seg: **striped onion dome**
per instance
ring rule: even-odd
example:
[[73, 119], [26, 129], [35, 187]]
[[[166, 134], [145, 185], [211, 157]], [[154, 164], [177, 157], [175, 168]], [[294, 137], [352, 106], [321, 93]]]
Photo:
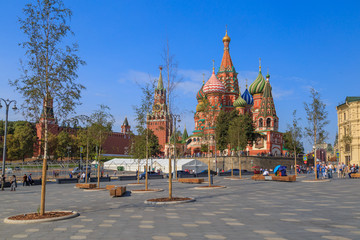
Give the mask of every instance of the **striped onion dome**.
[[247, 103], [242, 97], [240, 94], [239, 97], [234, 101], [233, 106], [237, 108], [240, 107], [245, 107]]
[[247, 88], [246, 89], [242, 95], [241, 96], [246, 102], [248, 105], [253, 105], [253, 98], [249, 92]]
[[203, 91], [205, 94], [218, 93], [225, 93], [225, 88], [224, 84], [220, 81], [219, 81], [215, 75], [214, 68], [212, 74], [210, 78], [205, 84], [203, 87]]
[[249, 90], [250, 94], [252, 95], [260, 93], [262, 93], [264, 89], [265, 84], [265, 80], [260, 70], [258, 75], [255, 81], [250, 85]]
[[196, 97], [198, 101], [206, 97], [205, 96], [203, 89], [204, 85], [204, 83], [201, 88], [198, 92], [196, 96]]

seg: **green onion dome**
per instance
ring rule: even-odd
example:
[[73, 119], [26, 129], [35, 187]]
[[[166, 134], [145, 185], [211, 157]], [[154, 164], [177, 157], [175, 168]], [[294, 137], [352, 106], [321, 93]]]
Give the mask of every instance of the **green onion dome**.
[[250, 94], [254, 95], [255, 94], [262, 93], [264, 89], [265, 83], [265, 79], [262, 74], [260, 69], [258, 76], [255, 81], [250, 85], [249, 90]]
[[203, 91], [204, 83], [201, 88], [198, 92], [196, 96], [196, 97], [198, 101], [206, 97], [206, 96]]
[[245, 107], [247, 104], [247, 103], [241, 96], [240, 94], [239, 97], [234, 101], [233, 106], [237, 108], [241, 107]]

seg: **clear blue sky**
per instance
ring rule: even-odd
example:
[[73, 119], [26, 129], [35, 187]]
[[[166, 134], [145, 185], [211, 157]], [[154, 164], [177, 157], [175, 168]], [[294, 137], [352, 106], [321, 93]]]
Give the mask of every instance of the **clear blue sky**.
[[[132, 106], [139, 103], [140, 90], [136, 82], [142, 83], [149, 80], [149, 76], [158, 77], [158, 66], [162, 64], [162, 52], [167, 39], [178, 63], [178, 74], [184, 81], [178, 88], [175, 103], [178, 112], [182, 114], [181, 128], [186, 124], [189, 133], [194, 129], [193, 115], [197, 102], [195, 96], [202, 83], [202, 72], [209, 78], [213, 59], [218, 69], [223, 51], [222, 37], [228, 24], [228, 33], [231, 38], [230, 49], [232, 60], [238, 73], [242, 92], [245, 85], [245, 78], [249, 78], [249, 84], [256, 79], [258, 67], [258, 57], [262, 58], [263, 73], [269, 68], [277, 112], [280, 119], [280, 130], [284, 132], [291, 121], [292, 111], [296, 109], [302, 118], [301, 125], [306, 126], [303, 103], [308, 100], [310, 86], [320, 92], [328, 110], [330, 123], [327, 129], [330, 133], [328, 141], [333, 144], [337, 128], [336, 106], [345, 100], [346, 96], [360, 95], [359, 67], [360, 63], [360, 26], [359, 1], [187, 1], [143, 1], [65, 0], [65, 5], [73, 10], [71, 25], [76, 40], [80, 46], [80, 55], [88, 63], [79, 70], [79, 81], [87, 87], [83, 94], [82, 105], [77, 108], [78, 114], [90, 114], [100, 103], [110, 106], [116, 119], [114, 130], [118, 131], [126, 115], [131, 125], [135, 125]], [[17, 44], [23, 40], [24, 36], [20, 30], [17, 18], [22, 15], [22, 9], [27, 1], [10, 1], [0, 0], [0, 30], [0, 97], [15, 99], [22, 103], [21, 97], [8, 85], [8, 79], [15, 79], [20, 76], [19, 61], [25, 52]], [[20, 113], [16, 114], [10, 113], [10, 120], [24, 119]], [[0, 112], [0, 119], [4, 119], [4, 108]], [[305, 147], [309, 148], [308, 140], [304, 139]]]

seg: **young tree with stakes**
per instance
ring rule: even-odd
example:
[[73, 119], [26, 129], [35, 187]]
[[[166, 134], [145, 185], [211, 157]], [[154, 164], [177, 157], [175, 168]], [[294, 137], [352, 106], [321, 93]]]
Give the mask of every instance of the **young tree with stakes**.
[[323, 142], [327, 137], [327, 133], [325, 129], [326, 125], [330, 122], [326, 119], [328, 114], [326, 110], [326, 104], [321, 100], [320, 95], [314, 88], [310, 88], [310, 103], [304, 102], [305, 111], [306, 113], [306, 117], [308, 121], [308, 125], [305, 129], [305, 134], [309, 139], [310, 143], [312, 143], [314, 147], [314, 165], [315, 179], [318, 178], [316, 162], [317, 161], [316, 150], [316, 145]]
[[23, 75], [18, 79], [9, 83], [24, 97], [23, 109], [26, 116], [35, 120], [39, 119], [41, 106], [44, 100], [44, 110], [43, 114], [44, 122], [44, 152], [43, 161], [40, 215], [44, 215], [45, 209], [46, 173], [48, 153], [48, 113], [46, 110], [49, 105], [49, 102], [52, 98], [56, 106], [58, 116], [65, 117], [70, 113], [74, 111], [75, 106], [79, 104], [80, 94], [85, 87], [76, 82], [78, 67], [84, 63], [77, 54], [78, 46], [74, 44], [70, 46], [65, 44], [65, 40], [68, 35], [72, 33], [68, 22], [72, 14], [71, 10], [65, 7], [61, 0], [38, 0], [34, 3], [28, 3], [24, 9], [24, 17], [19, 19], [21, 29], [28, 38], [20, 44], [26, 51], [25, 55], [26, 59], [22, 64]]
[[294, 154], [294, 163], [295, 175], [297, 175], [297, 155], [299, 146], [301, 146], [302, 131], [300, 127], [298, 122], [302, 119], [296, 117], [296, 110], [294, 110], [293, 113], [293, 118], [292, 125], [288, 125], [288, 129], [289, 137], [287, 140], [287, 144], [293, 152]]
[[[137, 174], [138, 184], [140, 181], [140, 159], [146, 158], [145, 183], [145, 190], [148, 191], [148, 169], [149, 147], [149, 130], [146, 125], [147, 116], [152, 108], [154, 98], [153, 94], [155, 89], [156, 79], [151, 79], [150, 77], [150, 82], [148, 82], [143, 86], [141, 86], [142, 95], [140, 104], [137, 106], [133, 106], [136, 115], [135, 119], [137, 123], [136, 127], [135, 127], [139, 136], [134, 138], [133, 137], [133, 142], [132, 146], [131, 153], [134, 159], [138, 159], [138, 176]], [[145, 142], [143, 142], [143, 136], [145, 136]]]

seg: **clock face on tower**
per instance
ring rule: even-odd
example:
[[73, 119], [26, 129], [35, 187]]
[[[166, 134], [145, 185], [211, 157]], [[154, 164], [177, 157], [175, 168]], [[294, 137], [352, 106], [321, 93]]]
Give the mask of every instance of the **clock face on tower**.
[[161, 105], [158, 103], [154, 105], [154, 109], [157, 113], [158, 112], [161, 110]]

